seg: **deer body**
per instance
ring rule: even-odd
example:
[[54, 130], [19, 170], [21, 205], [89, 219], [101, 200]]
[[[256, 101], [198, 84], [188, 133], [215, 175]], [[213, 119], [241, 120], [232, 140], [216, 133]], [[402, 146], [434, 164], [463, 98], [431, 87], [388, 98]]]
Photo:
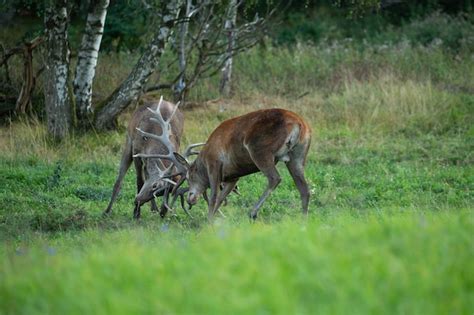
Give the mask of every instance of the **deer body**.
[[[107, 214], [111, 212], [112, 206], [118, 195], [124, 177], [133, 160], [136, 171], [136, 175], [137, 195], [135, 201], [134, 218], [140, 218], [140, 208], [143, 203], [151, 200], [151, 205], [152, 211], [158, 211], [154, 198], [155, 195], [163, 195], [167, 184], [162, 179], [171, 163], [171, 161], [157, 157], [147, 158], [134, 156], [138, 154], [153, 155], [168, 154], [168, 148], [160, 141], [144, 135], [139, 130], [153, 134], [162, 134], [162, 124], [156, 123], [155, 114], [149, 109], [158, 110], [164, 120], [170, 119], [169, 124], [170, 128], [169, 135], [170, 144], [174, 151], [179, 150], [180, 143], [180, 139], [182, 135], [184, 122], [184, 115], [171, 103], [160, 100], [160, 103], [152, 102], [147, 103], [139, 107], [134, 113], [127, 129], [126, 141], [119, 168], [119, 173], [114, 186], [111, 199], [107, 208], [103, 214]], [[163, 217], [166, 213], [166, 207], [162, 207], [160, 213]]]
[[213, 132], [196, 159], [189, 167], [187, 177], [189, 184], [188, 203], [192, 205], [196, 203], [200, 195], [209, 187], [211, 191], [208, 206], [208, 217], [212, 218], [225, 198], [232, 190], [240, 177], [260, 171], [267, 177], [268, 183], [266, 189], [250, 213], [251, 218], [256, 219], [260, 207], [273, 190], [277, 187], [281, 180], [280, 176], [276, 168], [276, 162], [284, 161], [300, 193], [303, 211], [306, 215], [308, 209], [309, 191], [304, 175], [304, 166], [311, 139], [311, 131], [307, 123], [295, 113], [282, 109], [264, 109], [224, 121]]

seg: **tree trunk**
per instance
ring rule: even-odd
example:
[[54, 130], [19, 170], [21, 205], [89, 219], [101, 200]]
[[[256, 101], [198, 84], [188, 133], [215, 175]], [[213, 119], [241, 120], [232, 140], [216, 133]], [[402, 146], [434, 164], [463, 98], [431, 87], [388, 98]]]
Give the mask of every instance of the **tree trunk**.
[[180, 76], [177, 82], [173, 87], [175, 102], [179, 101], [184, 102], [184, 98], [186, 86], [186, 40], [188, 33], [190, 13], [192, 4], [192, 0], [186, 0], [185, 21], [181, 23], [180, 28], [179, 38], [178, 57]]
[[36, 82], [36, 76], [33, 69], [33, 50], [44, 41], [44, 37], [37, 37], [31, 41], [24, 44], [23, 51], [24, 68], [23, 75], [23, 82], [21, 90], [19, 95], [17, 99], [15, 111], [20, 114], [25, 114], [29, 107], [31, 111], [31, 100], [33, 92]]
[[150, 76], [155, 70], [158, 65], [174, 25], [177, 7], [177, 2], [171, 2], [164, 5], [163, 21], [154, 38], [129, 75], [125, 80], [113, 93], [107, 100], [104, 105], [97, 112], [95, 118], [95, 127], [100, 130], [116, 128], [116, 118], [132, 101], [137, 101], [143, 90]]
[[96, 68], [99, 50], [103, 33], [109, 0], [92, 0], [90, 3], [85, 29], [82, 39], [81, 45], [79, 50], [74, 83], [73, 85], [76, 104], [76, 113], [79, 128], [88, 126], [88, 117], [92, 112], [92, 86]]
[[226, 55], [226, 61], [222, 70], [222, 75], [220, 85], [220, 94], [224, 97], [229, 97], [231, 92], [231, 87], [232, 65], [233, 61], [232, 56], [234, 48], [235, 42], [235, 31], [237, 11], [237, 0], [230, 0], [229, 5], [229, 11], [228, 18], [225, 23], [225, 27], [227, 31], [228, 43]]
[[59, 139], [66, 137], [70, 129], [71, 123], [71, 109], [68, 91], [68, 84], [69, 62], [70, 53], [68, 44], [67, 31], [68, 20], [66, 4], [67, 0], [49, 0], [49, 5], [45, 12], [45, 24], [46, 32], [47, 52], [44, 91], [45, 97], [45, 106], [47, 121], [48, 131], [54, 138]]

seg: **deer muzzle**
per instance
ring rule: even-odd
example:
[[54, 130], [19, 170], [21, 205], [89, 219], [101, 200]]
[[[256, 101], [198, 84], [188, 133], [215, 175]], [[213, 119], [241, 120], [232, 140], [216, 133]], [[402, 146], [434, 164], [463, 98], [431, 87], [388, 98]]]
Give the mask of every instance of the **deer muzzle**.
[[197, 203], [199, 196], [197, 193], [189, 191], [188, 193], [187, 200], [188, 204], [191, 205], [195, 205]]

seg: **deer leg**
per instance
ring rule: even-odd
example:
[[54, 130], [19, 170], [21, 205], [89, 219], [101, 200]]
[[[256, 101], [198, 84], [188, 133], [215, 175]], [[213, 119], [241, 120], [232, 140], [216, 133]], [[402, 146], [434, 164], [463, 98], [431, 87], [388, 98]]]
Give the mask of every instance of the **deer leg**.
[[285, 164], [288, 168], [289, 172], [292, 177], [299, 192], [302, 204], [302, 210], [304, 215], [307, 215], [308, 211], [308, 207], [309, 199], [310, 195], [308, 185], [306, 181], [304, 176], [304, 172], [303, 163], [299, 160], [291, 160]]
[[209, 205], [209, 199], [207, 195], [207, 190], [205, 190], [202, 195], [204, 200], [205, 200], [208, 205]]
[[217, 203], [217, 200], [220, 193], [221, 175], [222, 173], [221, 166], [215, 165], [210, 169], [216, 170], [210, 174], [210, 195], [208, 199], [209, 200], [208, 205], [208, 221], [212, 221], [213, 218], [215, 213], [216, 212], [218, 207], [216, 207]]
[[219, 183], [213, 184], [211, 180], [211, 188], [210, 186], [211, 191], [208, 204], [208, 220], [211, 221], [212, 221], [215, 213], [215, 206], [217, 202], [217, 198], [219, 193]]
[[164, 203], [162, 203], [160, 207], [160, 209], [159, 214], [161, 218], [164, 218], [166, 215], [168, 211], [168, 209]]
[[258, 201], [253, 208], [249, 215], [251, 219], [255, 220], [257, 218], [258, 212], [260, 208], [264, 202], [275, 188], [276, 188], [281, 181], [281, 178], [275, 166], [276, 165], [272, 165], [265, 169], [261, 169], [262, 173], [267, 177], [268, 182], [267, 187], [263, 194], [261, 196]]
[[[207, 191], [204, 191], [202, 197], [203, 195], [203, 198], [206, 202], [208, 205], [209, 208], [209, 199], [207, 195]], [[224, 215], [218, 208], [217, 210], [223, 217]]]
[[223, 183], [223, 187], [218, 196], [217, 199], [216, 203], [214, 207], [213, 213], [217, 212], [218, 211], [223, 217], [224, 215], [219, 209], [219, 208], [230, 192], [232, 192], [237, 183], [238, 180], [235, 180], [235, 181]]
[[217, 212], [224, 217], [226, 216], [219, 210], [219, 209], [222, 203], [226, 199], [229, 194], [234, 188], [237, 183], [238, 179], [236, 180], [231, 182], [227, 182], [223, 183], [223, 187], [216, 199], [213, 210], [212, 211], [212, 215], [213, 215]]
[[[136, 179], [137, 193], [139, 193], [144, 183], [143, 168], [143, 163], [141, 159], [140, 158], [136, 158], [134, 159], [136, 171]], [[141, 205], [139, 202], [135, 201], [134, 213], [133, 214], [134, 219], [139, 219], [141, 214], [141, 213], [140, 209]]]
[[[165, 217], [168, 211], [169, 207], [169, 202], [168, 204], [169, 199], [170, 187], [167, 187], [165, 190], [164, 194], [163, 192], [163, 201], [160, 210], [160, 217], [163, 218]], [[173, 205], [170, 206], [173, 207]], [[152, 200], [154, 200], [153, 198]], [[173, 202], [174, 204], [174, 201]]]
[[150, 200], [150, 208], [151, 212], [157, 212], [159, 211], [158, 207], [154, 198]]
[[291, 175], [300, 194], [302, 205], [302, 211], [305, 216], [308, 212], [308, 206], [310, 195], [309, 189], [304, 174], [304, 168], [305, 162], [309, 147], [309, 141], [302, 143], [295, 146], [289, 153], [290, 161], [286, 162], [286, 165]]
[[[238, 186], [236, 186], [236, 181], [235, 183], [232, 187], [231, 192], [233, 192], [237, 194], [237, 195], [241, 195], [240, 194], [238, 190]], [[224, 198], [222, 202], [224, 206], [227, 206], [227, 200], [226, 196], [228, 196], [229, 192], [230, 193], [229, 191]], [[222, 185], [223, 186], [227, 183], [223, 183]], [[224, 187], [220, 187], [222, 188]]]
[[121, 184], [126, 173], [132, 162], [132, 148], [131, 141], [127, 136], [125, 147], [122, 156], [120, 164], [119, 171], [116, 181], [114, 185], [112, 194], [111, 199], [106, 209], [102, 215], [107, 215], [111, 212], [113, 203], [114, 203], [117, 197], [121, 187]]
[[252, 210], [249, 214], [250, 218], [256, 220], [258, 213], [258, 211], [262, 205], [275, 188], [280, 184], [281, 180], [280, 173], [279, 175], [275, 165], [275, 159], [272, 154], [265, 157], [260, 154], [260, 158], [253, 158], [259, 155], [250, 152], [250, 156], [255, 164], [258, 168], [267, 178], [268, 182], [267, 187], [256, 203]]

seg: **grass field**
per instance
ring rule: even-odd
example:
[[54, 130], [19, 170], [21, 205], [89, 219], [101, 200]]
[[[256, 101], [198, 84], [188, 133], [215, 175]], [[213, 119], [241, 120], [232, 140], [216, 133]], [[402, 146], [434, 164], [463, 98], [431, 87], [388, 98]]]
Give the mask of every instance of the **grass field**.
[[[454, 55], [439, 48], [404, 47], [398, 45], [387, 48], [360, 49], [343, 46], [328, 48], [301, 46], [294, 50], [271, 48], [264, 52], [255, 49], [236, 61], [235, 94], [231, 100], [203, 101], [216, 96], [215, 80], [202, 81], [190, 97], [200, 104], [186, 109], [184, 144], [201, 141], [224, 119], [259, 108], [282, 107], [298, 112], [311, 123], [313, 138], [305, 173], [311, 187], [310, 215], [306, 221], [301, 215], [298, 194], [285, 168], [279, 167], [283, 182], [265, 203], [256, 222], [248, 222], [247, 213], [264, 189], [266, 180], [259, 173], [243, 178], [239, 183], [241, 196], [232, 195], [223, 210], [226, 216], [209, 225], [204, 200], [192, 209], [192, 219], [179, 210], [163, 220], [144, 206], [142, 219], [136, 223], [132, 218], [135, 179], [133, 170], [128, 174], [112, 216], [104, 220], [100, 215], [108, 203], [116, 174], [124, 138], [124, 129], [103, 134], [75, 134], [59, 145], [49, 142], [43, 123], [33, 119], [20, 119], [0, 126], [0, 313], [11, 314], [163, 314], [236, 314], [474, 314], [474, 308], [474, 154], [474, 60], [468, 51]], [[126, 60], [106, 55], [98, 71], [118, 81], [109, 71], [126, 72], [119, 64]], [[97, 90], [105, 94], [115, 83], [98, 81]], [[129, 116], [128, 112], [121, 119], [124, 126]], [[106, 70], [112, 61], [119, 65]]]
[[25, 314], [45, 313], [62, 314], [98, 313], [111, 314], [175, 313], [182, 314], [219, 314], [226, 310], [232, 313], [259, 313], [395, 314], [418, 313], [441, 314], [469, 314], [474, 307], [473, 302], [472, 237], [474, 221], [469, 211], [459, 209], [455, 211], [442, 211], [434, 213], [428, 210], [368, 214], [363, 216], [354, 216], [347, 213], [326, 217], [314, 215], [306, 223], [297, 218], [286, 218], [278, 222], [249, 224], [245, 222], [228, 220], [195, 231], [173, 225], [157, 224], [133, 225], [113, 231], [105, 231], [95, 228], [80, 232], [64, 232], [52, 238], [39, 234], [32, 243], [19, 242], [7, 244], [2, 250], [3, 261], [0, 306], [6, 313]]

